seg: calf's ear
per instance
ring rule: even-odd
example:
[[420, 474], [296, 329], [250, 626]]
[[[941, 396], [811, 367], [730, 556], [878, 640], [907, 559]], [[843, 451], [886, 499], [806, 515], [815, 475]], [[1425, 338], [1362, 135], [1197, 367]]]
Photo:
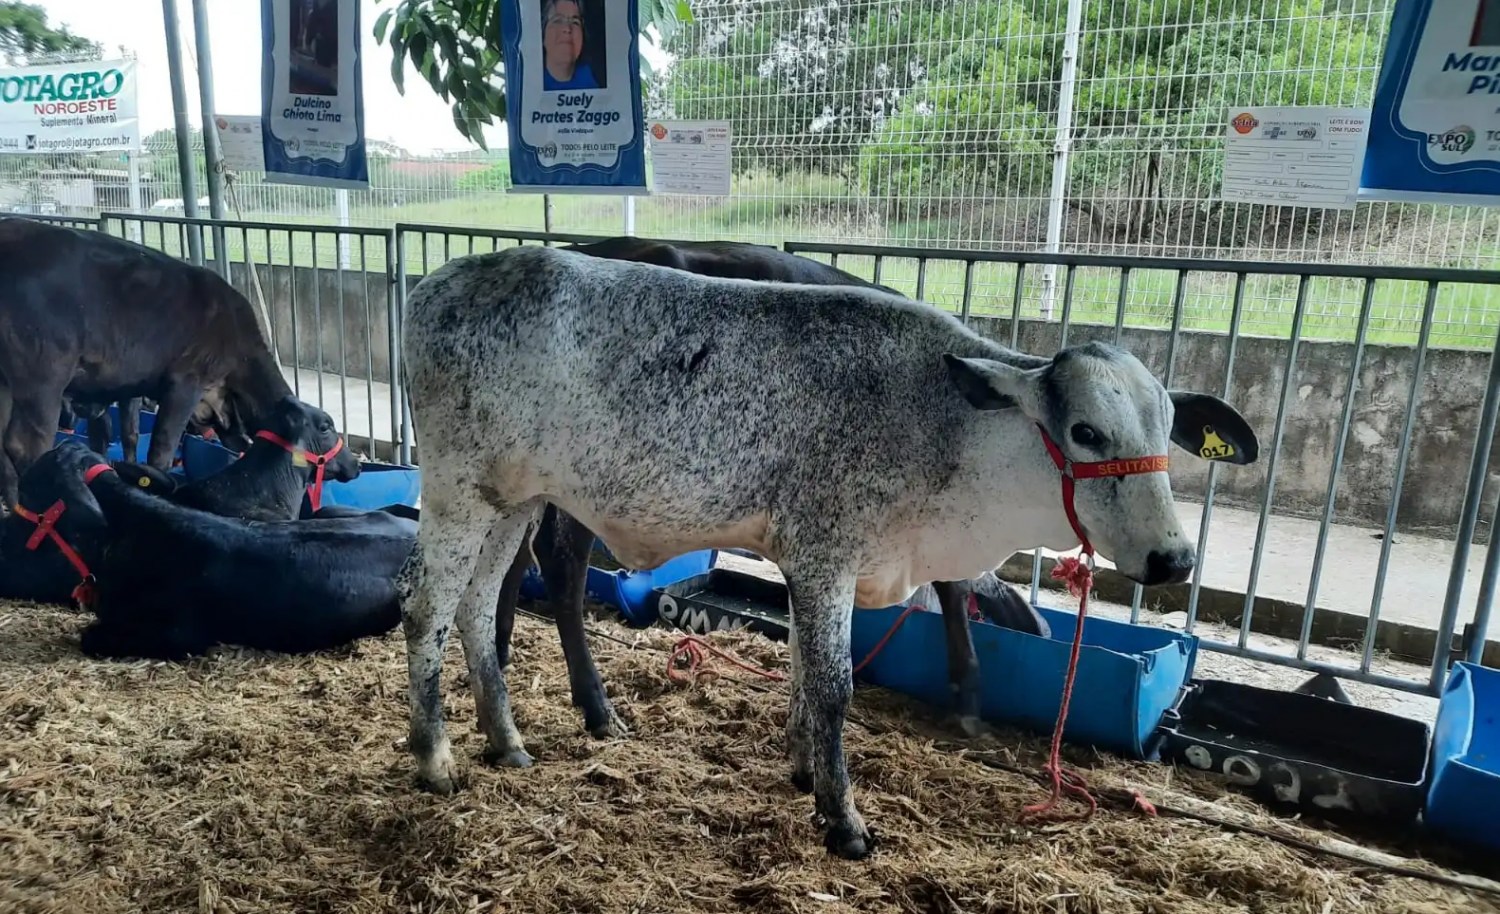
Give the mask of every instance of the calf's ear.
[[949, 377], [958, 390], [975, 409], [992, 410], [1020, 407], [1028, 414], [1033, 414], [1040, 369], [1029, 371], [991, 359], [958, 357], [950, 353], [943, 353], [943, 359]]
[[1259, 443], [1254, 431], [1234, 407], [1214, 396], [1195, 392], [1174, 390], [1168, 392], [1176, 410], [1170, 438], [1177, 446], [1204, 459], [1242, 465], [1252, 464], [1258, 458]]

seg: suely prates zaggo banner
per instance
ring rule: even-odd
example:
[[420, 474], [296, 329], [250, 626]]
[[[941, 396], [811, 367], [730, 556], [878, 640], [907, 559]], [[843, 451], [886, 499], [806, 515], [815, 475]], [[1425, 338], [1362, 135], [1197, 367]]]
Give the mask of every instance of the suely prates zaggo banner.
[[139, 149], [138, 91], [135, 60], [111, 60], [17, 68], [0, 70], [0, 154], [82, 153]]

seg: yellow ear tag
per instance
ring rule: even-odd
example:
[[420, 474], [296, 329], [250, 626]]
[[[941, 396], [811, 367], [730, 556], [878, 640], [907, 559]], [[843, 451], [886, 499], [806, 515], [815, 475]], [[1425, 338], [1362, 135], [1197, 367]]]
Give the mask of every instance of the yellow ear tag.
[[301, 451], [297, 451], [292, 454], [293, 465], [297, 467], [304, 467], [309, 465], [309, 462]]
[[1236, 452], [1233, 446], [1226, 442], [1217, 434], [1212, 426], [1206, 425], [1203, 428], [1203, 443], [1199, 450], [1199, 455], [1205, 460], [1217, 460], [1226, 459], [1234, 456]]
[[139, 487], [144, 488], [148, 488], [150, 485], [150, 477], [143, 476], [138, 479], [138, 483]]

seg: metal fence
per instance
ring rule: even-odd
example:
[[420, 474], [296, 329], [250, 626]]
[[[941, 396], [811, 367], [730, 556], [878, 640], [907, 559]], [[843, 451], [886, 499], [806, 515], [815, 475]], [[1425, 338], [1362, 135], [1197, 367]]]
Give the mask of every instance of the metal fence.
[[[1042, 352], [1089, 337], [1124, 342], [1169, 385], [1180, 378], [1194, 346], [1211, 345], [1219, 375], [1199, 388], [1230, 398], [1249, 347], [1262, 344], [1246, 331], [1253, 301], [1290, 285], [1289, 332], [1270, 371], [1275, 413], [1263, 426], [1262, 476], [1252, 481], [1255, 527], [1241, 608], [1229, 638], [1213, 638], [1198, 632], [1205, 571], [1229, 558], [1208, 548], [1214, 517], [1227, 490], [1243, 489], [1243, 469], [1228, 483], [1216, 463], [1205, 465], [1193, 488], [1182, 483], [1174, 460], [1174, 487], [1182, 497], [1202, 500], [1197, 534], [1200, 563], [1187, 590], [1185, 627], [1210, 650], [1421, 694], [1434, 695], [1445, 679], [1460, 626], [1500, 401], [1500, 341], [1492, 341], [1484, 392], [1470, 436], [1445, 437], [1441, 449], [1468, 451], [1467, 478], [1452, 521], [1451, 562], [1437, 617], [1428, 619], [1426, 676], [1382, 674], [1375, 660], [1391, 627], [1386, 596], [1400, 511], [1425, 496], [1411, 484], [1412, 458], [1427, 431], [1418, 419], [1420, 392], [1431, 384], [1434, 329], [1445, 300], [1459, 287], [1500, 288], [1500, 271], [1147, 258], [1112, 255], [979, 252], [792, 242], [785, 249], [840, 266], [952, 310], [977, 329], [1010, 345]], [[99, 222], [111, 234], [138, 232], [149, 245], [186, 257], [186, 237], [196, 233], [210, 262], [222, 251], [222, 271], [254, 301], [264, 301], [279, 349], [300, 396], [333, 412], [353, 442], [363, 440], [369, 451], [409, 463], [413, 455], [410, 408], [399, 386], [399, 312], [407, 289], [426, 273], [454, 257], [515, 244], [587, 242], [591, 236], [416, 225], [379, 229], [239, 223], [110, 213]], [[1349, 285], [1360, 303], [1356, 337], [1342, 391], [1320, 391], [1319, 396], [1341, 398], [1331, 460], [1318, 508], [1307, 591], [1297, 597], [1300, 624], [1287, 652], [1266, 651], [1251, 644], [1251, 633], [1263, 632], [1258, 600], [1265, 585], [1278, 485], [1285, 485], [1288, 415], [1304, 392], [1306, 330], [1317, 319], [1317, 291], [1328, 283]], [[1413, 306], [1420, 331], [1416, 347], [1382, 351], [1379, 358], [1405, 360], [1409, 366], [1389, 481], [1379, 553], [1368, 570], [1370, 598], [1351, 651], [1331, 659], [1312, 656], [1315, 623], [1326, 615], [1324, 578], [1341, 557], [1329, 551], [1337, 505], [1352, 483], [1346, 448], [1354, 433], [1356, 392], [1383, 308]], [[1460, 653], [1479, 661], [1487, 641], [1490, 608], [1500, 570], [1500, 550], [1488, 550], [1471, 625], [1465, 626]], [[1050, 267], [1060, 275], [1058, 315], [1052, 322], [1025, 319], [1025, 292]], [[1190, 299], [1211, 293], [1225, 298], [1230, 319], [1223, 333], [1192, 334]], [[1156, 331], [1134, 307], [1136, 289], [1164, 289], [1165, 328]], [[1086, 291], [1113, 304], [1091, 324], [1078, 320], [1091, 306]], [[1040, 552], [1032, 561], [1031, 588], [1035, 600], [1042, 581]], [[1146, 594], [1136, 587], [1130, 617], [1139, 620]], [[297, 254], [304, 237], [316, 260]], [[338, 380], [336, 394], [323, 384], [325, 375]], [[1008, 287], [1003, 299], [985, 290]]]
[[[1500, 267], [1500, 212], [1482, 207], [1363, 203], [1354, 211], [1221, 204], [1222, 120], [1233, 105], [1369, 105], [1394, 0], [1190, 0], [1169, 4], [1056, 0], [984, 0], [960, 5], [902, 0], [703, 0], [694, 4], [694, 20], [661, 45], [672, 59], [650, 83], [648, 116], [713, 117], [733, 122], [737, 169], [731, 198], [655, 196], [635, 202], [635, 230], [652, 237], [737, 239], [776, 244], [827, 239], [965, 250], [1027, 250], [1484, 268]], [[388, 142], [373, 141], [370, 149], [371, 189], [341, 197], [333, 190], [269, 184], [258, 173], [235, 176], [231, 213], [241, 219], [282, 224], [339, 222], [343, 198], [351, 225], [441, 224], [580, 235], [618, 235], [624, 222], [618, 197], [508, 195], [509, 171], [504, 152], [415, 155]], [[0, 205], [27, 212], [81, 215], [129, 209], [129, 160], [116, 156], [0, 156]], [[136, 164], [141, 208], [154, 215], [181, 215], [181, 185], [171, 131], [149, 135]], [[1500, 315], [1500, 299], [1478, 294], [1441, 302], [1431, 330], [1433, 346], [1487, 348]], [[1344, 295], [1312, 295], [1317, 311], [1302, 329], [1308, 338], [1355, 340], [1362, 304], [1355, 286]], [[1401, 317], [1373, 319], [1372, 337], [1415, 344], [1421, 328], [1419, 303]], [[1028, 286], [1023, 307], [1041, 315], [1057, 304], [1053, 284]], [[1261, 319], [1252, 301], [1245, 316], [1247, 332], [1288, 332], [1285, 320]], [[1290, 292], [1275, 303], [1279, 314], [1294, 307]], [[194, 137], [201, 189], [201, 143]], [[975, 294], [1009, 294], [979, 285]], [[1216, 319], [1227, 328], [1227, 303]]]

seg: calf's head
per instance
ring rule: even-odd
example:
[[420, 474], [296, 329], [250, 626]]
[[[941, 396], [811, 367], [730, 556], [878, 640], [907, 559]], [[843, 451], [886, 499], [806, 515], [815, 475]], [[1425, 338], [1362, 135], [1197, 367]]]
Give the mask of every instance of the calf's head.
[[1165, 389], [1133, 355], [1110, 345], [1091, 343], [1059, 351], [1050, 363], [1029, 371], [993, 360], [944, 355], [949, 376], [969, 403], [979, 409], [1018, 409], [1039, 426], [1038, 437], [1050, 439], [1066, 464], [1058, 473], [1073, 472], [1071, 464], [1095, 464], [1077, 475], [1073, 498], [1079, 531], [1126, 576], [1146, 586], [1186, 581], [1196, 561], [1195, 551], [1184, 535], [1176, 515], [1168, 475], [1161, 467], [1170, 442], [1201, 458], [1240, 464], [1255, 462], [1259, 443], [1251, 427], [1233, 407], [1212, 395]]
[[[326, 411], [288, 395], [276, 403], [266, 428], [257, 433], [258, 437], [291, 451], [295, 459], [309, 460], [321, 456], [326, 460], [325, 478], [341, 482], [348, 482], [358, 477], [361, 471], [361, 464], [352, 450], [347, 447], [330, 415]], [[269, 431], [274, 437], [262, 435]]]

